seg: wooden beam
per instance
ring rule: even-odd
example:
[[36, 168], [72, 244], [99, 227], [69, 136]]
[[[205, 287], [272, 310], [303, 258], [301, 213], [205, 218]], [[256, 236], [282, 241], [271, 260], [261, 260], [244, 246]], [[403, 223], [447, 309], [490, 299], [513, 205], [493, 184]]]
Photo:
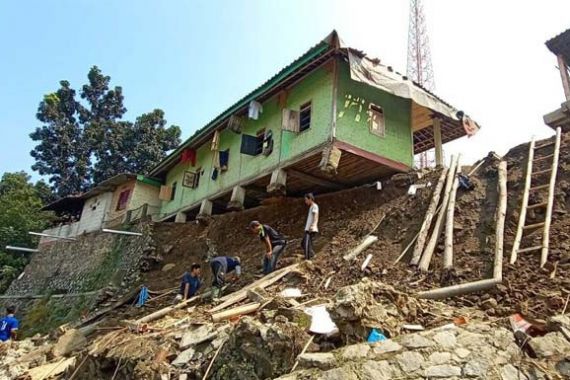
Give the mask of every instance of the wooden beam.
[[500, 282], [495, 279], [486, 279], [452, 286], [425, 291], [419, 292], [417, 295], [418, 298], [429, 299], [441, 299], [450, 297], [463, 295], [469, 293], [490, 289], [496, 286]]
[[433, 122], [433, 135], [434, 139], [435, 153], [436, 165], [444, 165], [443, 158], [442, 138], [441, 129], [441, 121], [439, 118], [435, 118]]
[[377, 241], [378, 241], [378, 237], [373, 235], [369, 235], [355, 248], [348, 253], [342, 258], [347, 261], [351, 261], [355, 259], [361, 252], [365, 250], [371, 245]]
[[241, 306], [228, 310], [216, 313], [211, 315], [213, 323], [218, 322], [235, 316], [252, 313], [260, 308], [261, 304], [259, 303], [252, 303]]
[[570, 100], [570, 78], [568, 72], [568, 67], [562, 55], [558, 55], [557, 57], [559, 69], [561, 77], [566, 100]]
[[291, 176], [311, 183], [317, 185], [329, 188], [338, 189], [343, 189], [347, 187], [343, 185], [329, 180], [324, 179], [293, 169], [287, 169], [287, 173]]
[[400, 162], [381, 156], [366, 151], [350, 144], [337, 140], [334, 144], [336, 147], [342, 150], [356, 155], [362, 157], [390, 168], [397, 171], [403, 172], [407, 172], [410, 168], [410, 167]]

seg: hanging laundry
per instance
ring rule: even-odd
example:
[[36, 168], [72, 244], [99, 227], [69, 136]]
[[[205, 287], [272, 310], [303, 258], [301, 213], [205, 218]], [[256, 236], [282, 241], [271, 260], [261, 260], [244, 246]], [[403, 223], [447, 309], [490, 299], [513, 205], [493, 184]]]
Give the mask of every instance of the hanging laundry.
[[219, 173], [218, 168], [213, 168], [211, 179], [215, 181], [216, 179], [217, 181], [218, 173]]
[[273, 140], [273, 135], [271, 130], [269, 130], [265, 132], [263, 140], [263, 146], [262, 151], [263, 155], [267, 156], [271, 154], [273, 150], [274, 141]]
[[212, 151], [216, 151], [219, 149], [220, 137], [220, 133], [217, 129], [214, 133], [211, 144], [211, 149]]
[[462, 119], [462, 121], [463, 127], [468, 137], [474, 136], [478, 131], [480, 129], [478, 125], [469, 117], [465, 115], [464, 115]]
[[224, 150], [226, 151], [219, 151], [219, 166], [221, 171], [225, 171], [228, 169], [229, 157], [229, 149]]
[[149, 297], [148, 287], [143, 286], [140, 291], [136, 306], [139, 307], [140, 307], [144, 306]]
[[193, 149], [185, 149], [181, 154], [181, 163], [185, 163], [190, 162], [192, 166], [196, 166], [196, 151]]
[[243, 118], [240, 117], [235, 115], [231, 115], [228, 121], [228, 129], [236, 133], [240, 134], [242, 130], [243, 124]]
[[259, 114], [263, 112], [263, 107], [259, 102], [252, 100], [249, 104], [248, 117], [251, 119], [257, 120], [259, 118]]
[[214, 151], [213, 163], [213, 167], [217, 169], [220, 169], [220, 153], [217, 149], [216, 151]]

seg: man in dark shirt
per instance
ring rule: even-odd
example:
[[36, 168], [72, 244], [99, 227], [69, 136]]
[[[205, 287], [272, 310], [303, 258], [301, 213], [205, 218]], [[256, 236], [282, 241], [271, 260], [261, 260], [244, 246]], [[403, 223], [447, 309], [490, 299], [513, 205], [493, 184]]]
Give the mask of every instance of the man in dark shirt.
[[265, 247], [265, 254], [263, 262], [263, 273], [266, 275], [272, 272], [276, 269], [277, 262], [280, 256], [286, 248], [287, 242], [284, 236], [268, 225], [262, 224], [258, 221], [253, 221], [249, 223], [249, 228], [252, 233], [256, 234], [263, 243]]
[[201, 285], [200, 277], [201, 275], [201, 268], [199, 264], [193, 263], [190, 269], [190, 273], [186, 272], [183, 274], [180, 287], [180, 293], [177, 298], [180, 300], [186, 300], [195, 295], [200, 287]]
[[19, 321], [14, 317], [15, 311], [15, 307], [11, 306], [6, 308], [7, 315], [0, 319], [0, 342], [4, 342], [10, 340], [15, 340], [17, 335], [17, 331], [19, 327]]
[[219, 256], [211, 259], [210, 261], [210, 265], [212, 272], [213, 281], [212, 286], [212, 298], [215, 299], [219, 298], [221, 295], [222, 289], [225, 283], [227, 273], [234, 272], [238, 278], [241, 274], [241, 262], [239, 257]]

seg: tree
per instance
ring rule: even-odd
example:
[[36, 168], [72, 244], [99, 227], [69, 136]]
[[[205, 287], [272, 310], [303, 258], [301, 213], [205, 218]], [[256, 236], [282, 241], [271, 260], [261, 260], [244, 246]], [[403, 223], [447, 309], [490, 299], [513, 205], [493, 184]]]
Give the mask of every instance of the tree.
[[76, 99], [76, 94], [67, 81], [60, 82], [61, 88], [55, 93], [46, 95], [38, 108], [37, 118], [46, 124], [30, 135], [38, 144], [31, 153], [36, 161], [32, 168], [43, 175], [49, 175], [52, 188], [59, 197], [83, 191], [92, 184], [100, 182], [122, 172], [144, 173], [164, 158], [167, 152], [180, 144], [180, 128], [176, 126], [166, 127], [163, 110], [157, 109], [139, 116], [134, 123], [122, 119], [126, 111], [122, 89], [120, 86], [110, 87], [111, 78], [104, 75], [98, 67], [94, 65], [88, 73], [88, 83], [82, 87], [80, 95], [83, 104]]
[[40, 185], [30, 183], [30, 178], [24, 171], [14, 173], [5, 173], [0, 181], [0, 229], [0, 294], [21, 271], [27, 263], [27, 257], [21, 253], [11, 253], [3, 251], [6, 245], [11, 245], [27, 247], [34, 247], [37, 243], [35, 239], [27, 233], [31, 231], [41, 231], [48, 226], [53, 217], [51, 213], [39, 210], [43, 206], [42, 197], [46, 195], [43, 189], [46, 184]]
[[45, 124], [29, 135], [35, 141], [40, 142], [30, 153], [36, 161], [31, 168], [43, 175], [48, 175], [53, 188], [58, 196], [63, 196], [83, 191], [89, 186], [89, 154], [81, 127], [76, 117], [82, 108], [80, 104], [75, 100], [75, 91], [70, 88], [69, 82], [61, 81], [57, 92], [46, 95], [38, 107], [37, 118]]

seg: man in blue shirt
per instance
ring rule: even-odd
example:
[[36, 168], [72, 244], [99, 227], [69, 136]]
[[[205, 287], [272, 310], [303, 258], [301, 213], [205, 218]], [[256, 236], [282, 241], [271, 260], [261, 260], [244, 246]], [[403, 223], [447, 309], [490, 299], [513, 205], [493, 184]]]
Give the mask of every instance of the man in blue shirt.
[[201, 285], [200, 277], [201, 275], [201, 266], [197, 263], [192, 264], [190, 269], [190, 273], [186, 272], [183, 274], [180, 289], [180, 293], [176, 299], [182, 300], [186, 300], [195, 295], [200, 287]]
[[17, 335], [17, 331], [19, 327], [19, 321], [14, 317], [15, 311], [15, 307], [9, 306], [7, 309], [7, 316], [0, 319], [0, 341], [4, 342], [10, 339], [15, 340]]
[[272, 272], [276, 269], [278, 259], [285, 249], [287, 245], [287, 242], [284, 236], [268, 225], [260, 223], [259, 221], [251, 221], [249, 225], [249, 230], [254, 234], [258, 236], [265, 248], [265, 254], [263, 260], [263, 273], [266, 275]]
[[212, 298], [215, 299], [219, 298], [221, 295], [222, 289], [225, 283], [226, 277], [225, 279], [226, 274], [231, 272], [235, 272], [235, 276], [239, 277], [241, 274], [241, 262], [239, 257], [220, 256], [210, 259], [210, 265], [212, 272], [213, 281], [212, 286]]

